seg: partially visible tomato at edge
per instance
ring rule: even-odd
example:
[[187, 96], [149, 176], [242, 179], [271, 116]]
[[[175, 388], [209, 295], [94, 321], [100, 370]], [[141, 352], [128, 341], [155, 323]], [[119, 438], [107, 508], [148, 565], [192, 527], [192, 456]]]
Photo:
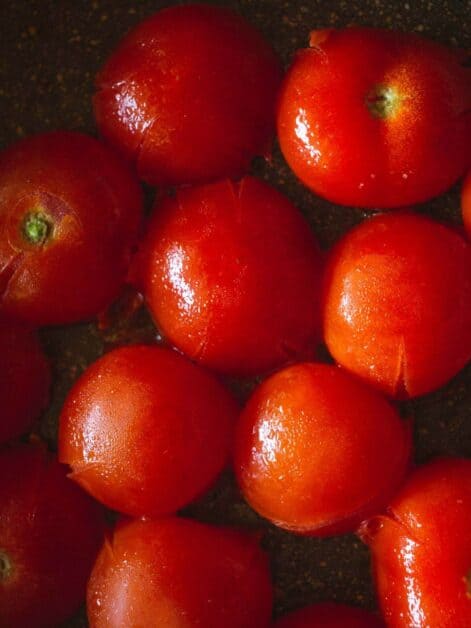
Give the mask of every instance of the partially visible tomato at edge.
[[471, 238], [471, 170], [465, 179], [463, 183], [461, 195], [461, 203], [463, 222], [469, 238]]

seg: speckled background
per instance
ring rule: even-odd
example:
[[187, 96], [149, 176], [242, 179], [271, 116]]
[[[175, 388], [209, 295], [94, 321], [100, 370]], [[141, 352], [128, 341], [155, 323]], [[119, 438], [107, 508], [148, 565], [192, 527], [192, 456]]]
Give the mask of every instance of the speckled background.
[[[26, 134], [64, 127], [95, 134], [90, 105], [94, 75], [122, 35], [139, 20], [169, 3], [145, 0], [0, 0], [0, 149]], [[375, 604], [369, 570], [367, 550], [352, 536], [319, 540], [296, 537], [280, 531], [260, 520], [241, 500], [230, 473], [226, 473], [217, 486], [205, 499], [186, 510], [188, 514], [210, 522], [235, 524], [264, 530], [264, 544], [270, 554], [275, 585], [277, 614], [308, 603], [330, 599], [372, 608]], [[420, 32], [442, 42], [466, 48], [471, 48], [471, 3], [466, 0], [396, 2], [391, 0], [294, 0], [287, 2], [272, 0], [236, 0], [216, 3], [232, 6], [262, 30], [287, 64], [296, 49], [306, 44], [309, 31], [314, 28], [355, 24], [382, 26]], [[57, 415], [68, 388], [84, 368], [107, 348], [121, 343], [155, 338], [157, 333], [142, 310], [126, 323], [117, 321], [103, 333], [93, 323], [42, 331], [44, 343], [53, 363], [55, 381], [52, 405], [37, 428], [54, 449]], [[401, 411], [415, 419], [416, 461], [422, 462], [437, 454], [471, 456], [471, 371], [469, 367], [444, 389], [432, 395], [402, 405]], [[275, 148], [273, 163], [254, 163], [254, 171], [284, 191], [305, 213], [324, 246], [328, 247], [349, 227], [362, 219], [362, 212], [333, 206], [314, 196], [298, 184]], [[459, 225], [459, 193], [457, 187], [419, 210]], [[87, 626], [83, 610], [67, 626]], [[251, 382], [235, 387], [242, 397], [251, 389]]]

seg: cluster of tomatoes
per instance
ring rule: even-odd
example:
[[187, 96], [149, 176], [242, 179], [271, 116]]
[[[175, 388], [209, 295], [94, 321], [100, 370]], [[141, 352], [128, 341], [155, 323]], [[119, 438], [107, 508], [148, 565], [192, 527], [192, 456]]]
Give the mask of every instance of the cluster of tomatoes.
[[[0, 154], [0, 504], [0, 627], [52, 626], [67, 618], [86, 595], [88, 618], [92, 627], [267, 628], [271, 623], [273, 595], [268, 561], [255, 535], [179, 517], [175, 514], [210, 488], [226, 465], [232, 465], [243, 495], [254, 510], [278, 526], [298, 534], [322, 536], [356, 531], [371, 548], [379, 599], [386, 625], [401, 628], [465, 628], [471, 626], [471, 460], [443, 458], [413, 470], [411, 428], [390, 400], [421, 396], [447, 383], [471, 359], [471, 246], [460, 232], [403, 207], [430, 199], [450, 187], [470, 166], [471, 127], [469, 71], [459, 53], [413, 35], [363, 28], [314, 31], [308, 49], [299, 52], [284, 79], [274, 51], [248, 23], [228, 10], [200, 4], [166, 9], [141, 24], [124, 39], [98, 76], [93, 109], [104, 143], [76, 133], [56, 132], [24, 139]], [[70, 390], [60, 416], [58, 461], [40, 442], [18, 442], [47, 404], [51, 373], [34, 330], [39, 326], [69, 324], [96, 316], [116, 299], [127, 282], [140, 292], [168, 345], [130, 345], [113, 349], [90, 366]], [[326, 257], [299, 211], [280, 192], [246, 173], [254, 156], [268, 154], [276, 124], [282, 153], [301, 181], [316, 193], [337, 203], [393, 211], [376, 214], [346, 234]], [[275, 622], [277, 628], [380, 627], [383, 620], [363, 610], [327, 603], [300, 610]], [[242, 410], [220, 377], [264, 377]], [[160, 188], [152, 217], [144, 224], [139, 178]], [[464, 223], [471, 233], [471, 181], [469, 176], [463, 190]], [[112, 531], [105, 526], [102, 505], [124, 515]], [[323, 339], [337, 365], [316, 362], [316, 349]]]

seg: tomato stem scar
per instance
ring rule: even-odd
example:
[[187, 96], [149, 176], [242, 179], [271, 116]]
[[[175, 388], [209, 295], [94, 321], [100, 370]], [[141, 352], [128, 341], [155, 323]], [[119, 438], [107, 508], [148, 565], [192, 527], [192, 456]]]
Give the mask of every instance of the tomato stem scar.
[[42, 211], [38, 209], [27, 214], [24, 220], [22, 229], [24, 237], [31, 243], [37, 245], [43, 245], [49, 238], [53, 229], [53, 224], [50, 218]]
[[8, 579], [11, 573], [12, 569], [12, 565], [9, 557], [7, 553], [1, 550], [0, 551], [0, 582]]
[[395, 89], [384, 85], [376, 85], [368, 94], [366, 98], [366, 104], [370, 112], [376, 117], [384, 119], [392, 115], [397, 107], [399, 100], [399, 96]]

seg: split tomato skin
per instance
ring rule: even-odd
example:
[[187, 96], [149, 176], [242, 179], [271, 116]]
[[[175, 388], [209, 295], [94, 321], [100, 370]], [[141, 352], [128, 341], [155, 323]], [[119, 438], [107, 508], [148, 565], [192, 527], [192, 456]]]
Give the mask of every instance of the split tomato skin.
[[11, 448], [3, 448], [0, 454], [0, 626], [20, 628], [47, 628], [58, 625], [75, 612], [85, 597], [86, 583], [103, 539], [104, 523], [102, 508], [67, 478], [68, 470], [40, 445], [19, 445]]
[[359, 27], [326, 30], [311, 32], [310, 48], [299, 51], [284, 80], [278, 102], [278, 133], [281, 149], [289, 165], [304, 184], [316, 193], [335, 203], [372, 209], [400, 207], [426, 201], [447, 190], [468, 169], [471, 158], [471, 89], [470, 70], [464, 66], [465, 55], [411, 33]]
[[461, 200], [462, 213], [464, 225], [469, 238], [471, 238], [471, 171], [470, 171], [464, 181], [462, 189]]
[[212, 369], [236, 376], [249, 376], [263, 373], [294, 359], [313, 357], [320, 335], [320, 298], [323, 263], [316, 240], [302, 216], [289, 200], [273, 188], [253, 177], [246, 177], [236, 184], [228, 180], [178, 191], [175, 198], [168, 198], [156, 207], [141, 254], [137, 276], [154, 319], [167, 340], [193, 359]]
[[245, 19], [226, 8], [197, 4], [165, 8], [140, 24], [123, 40], [98, 75], [94, 107], [98, 128], [105, 139], [136, 165], [139, 176], [151, 185], [166, 186], [205, 182], [223, 177], [238, 177], [246, 172], [253, 157], [268, 154], [274, 133], [276, 96], [281, 80], [281, 65], [272, 48]]
[[459, 233], [426, 217], [409, 213], [394, 213], [371, 218], [347, 233], [332, 251], [326, 274], [323, 307], [325, 341], [333, 357], [339, 364], [390, 396], [398, 398], [415, 397], [432, 391], [447, 383], [471, 358], [471, 247]]
[[134, 345], [113, 350], [91, 365], [76, 383], [67, 397], [60, 416], [59, 443], [59, 459], [72, 467], [72, 478], [93, 496], [110, 508], [134, 516], [172, 514], [199, 496], [210, 487], [229, 460], [232, 443], [233, 429], [238, 412], [237, 404], [227, 390], [211, 375], [173, 351], [155, 346]]
[[234, 466], [239, 485], [249, 504], [261, 515], [282, 528], [305, 535], [326, 536], [354, 531], [361, 521], [382, 509], [401, 482], [408, 468], [411, 450], [410, 425], [400, 419], [397, 412], [383, 397], [343, 370], [329, 364], [302, 363], [284, 369], [265, 380], [255, 391], [241, 414], [236, 431]]
[[140, 227], [142, 195], [137, 179], [114, 153], [94, 139], [78, 133], [61, 131], [33, 136], [16, 143], [0, 154], [0, 231], [3, 235], [0, 241], [0, 309], [8, 315], [35, 325], [65, 324], [92, 318], [108, 306], [121, 290]]
[[388, 626], [395, 628], [440, 626], [440, 628], [466, 628], [471, 625], [471, 588], [469, 578], [471, 562], [471, 544], [469, 538], [471, 519], [471, 460], [450, 458], [436, 460], [416, 470], [392, 501], [386, 515], [375, 518], [364, 525], [362, 536], [371, 549], [379, 600]]
[[274, 623], [274, 628], [384, 628], [383, 622], [377, 617], [371, 613], [362, 609], [335, 603], [321, 603], [303, 608], [282, 617], [279, 621]]
[[19, 323], [0, 317], [0, 443], [4, 443], [9, 440], [19, 436], [26, 432], [48, 403], [51, 380], [50, 367], [35, 331]]
[[273, 596], [268, 561], [254, 536], [228, 528], [220, 528], [181, 518], [169, 518], [155, 521], [136, 520], [119, 525], [110, 540], [106, 542], [97, 560], [88, 585], [87, 604], [88, 617], [91, 628], [137, 628], [143, 626], [164, 626], [168, 628], [190, 628], [203, 626], [207, 628], [268, 628], [271, 617]]

